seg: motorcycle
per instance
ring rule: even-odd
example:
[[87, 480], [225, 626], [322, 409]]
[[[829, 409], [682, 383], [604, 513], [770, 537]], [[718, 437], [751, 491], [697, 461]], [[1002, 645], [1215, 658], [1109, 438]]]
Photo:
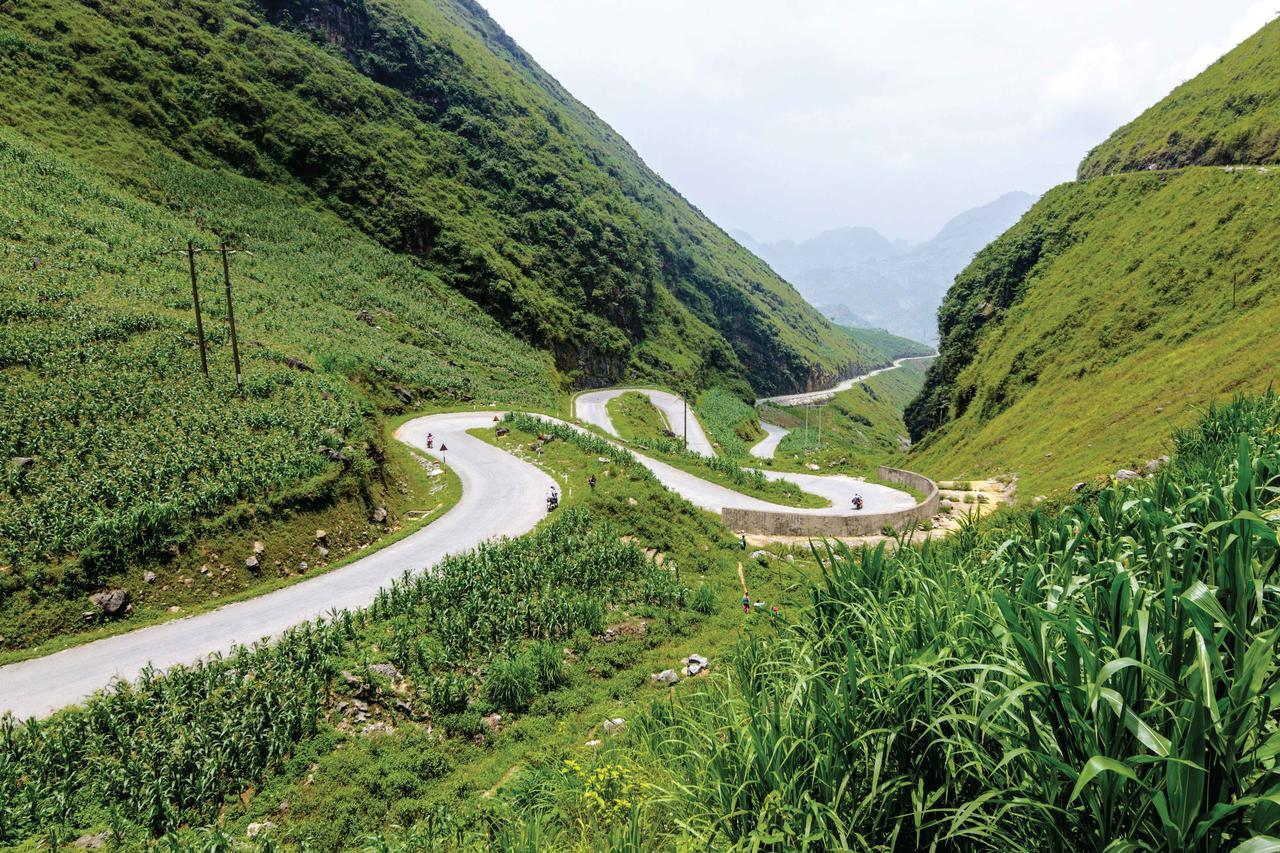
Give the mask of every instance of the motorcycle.
[[548, 513], [553, 511], [559, 506], [559, 496], [555, 493], [551, 493], [546, 500]]

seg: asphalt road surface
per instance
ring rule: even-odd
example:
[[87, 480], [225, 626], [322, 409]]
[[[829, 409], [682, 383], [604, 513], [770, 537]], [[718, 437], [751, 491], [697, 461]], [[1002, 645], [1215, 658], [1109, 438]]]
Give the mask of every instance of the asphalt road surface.
[[758, 399], [755, 404], [772, 403], [785, 406], [810, 404], [825, 401], [832, 398], [838, 393], [849, 389], [854, 385], [867, 379], [897, 368], [907, 361], [934, 359], [936, 355], [900, 358], [894, 361], [892, 365], [874, 370], [868, 373], [844, 380], [831, 389], [787, 395], [783, 395]]
[[[678, 437], [684, 437], [685, 419], [685, 407], [680, 397], [668, 392], [649, 389], [623, 389], [585, 392], [577, 396], [574, 401], [576, 418], [599, 427], [611, 435], [618, 436], [607, 410], [607, 403], [625, 393], [631, 392], [640, 393], [648, 397], [664, 416], [670, 429]], [[708, 456], [715, 455], [711, 442], [694, 414], [690, 410], [687, 420], [688, 449], [696, 453]]]
[[773, 457], [781, 441], [791, 431], [783, 427], [761, 421], [760, 426], [767, 434], [765, 438], [750, 448], [750, 452], [752, 456], [763, 459], [769, 459]]
[[[397, 438], [440, 459], [440, 446], [448, 446], [446, 462], [461, 480], [462, 498], [446, 514], [418, 532], [343, 567], [264, 595], [193, 616], [98, 640], [40, 658], [0, 667], [0, 714], [11, 711], [17, 718], [39, 717], [82, 700], [117, 679], [133, 680], [147, 664], [159, 670], [231, 651], [233, 647], [279, 636], [288, 628], [338, 610], [368, 606], [378, 590], [407, 571], [427, 570], [446, 555], [463, 552], [496, 537], [522, 535], [545, 516], [545, 497], [555, 481], [542, 470], [466, 433], [470, 429], [493, 427], [494, 412], [431, 415], [409, 421], [397, 431]], [[786, 507], [741, 494], [645, 456], [635, 455], [661, 482], [696, 505], [715, 512], [731, 507], [829, 515], [851, 513], [850, 501], [855, 492], [864, 496], [866, 512], [879, 512], [912, 506], [915, 500], [901, 491], [840, 476], [822, 476], [764, 471], [770, 479], [788, 478], [806, 491], [828, 498], [830, 507], [813, 509]], [[621, 390], [579, 396], [579, 416], [613, 432], [604, 403]], [[683, 410], [678, 397], [663, 392], [645, 391], [668, 416]], [[711, 456], [712, 447], [700, 425], [690, 417], [690, 445]], [[425, 451], [427, 432], [435, 434], [435, 451]]]

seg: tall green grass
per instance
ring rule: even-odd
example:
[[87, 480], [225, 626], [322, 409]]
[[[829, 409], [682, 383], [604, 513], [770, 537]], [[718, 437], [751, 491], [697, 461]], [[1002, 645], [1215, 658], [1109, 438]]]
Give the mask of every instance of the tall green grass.
[[543, 691], [557, 688], [565, 678], [559, 653], [564, 639], [579, 630], [601, 633], [607, 610], [620, 604], [641, 603], [671, 610], [682, 606], [689, 593], [669, 571], [646, 559], [640, 548], [620, 541], [617, 529], [575, 506], [529, 536], [481, 546], [471, 552], [446, 558], [431, 571], [404, 575], [360, 611], [345, 611], [289, 631], [280, 641], [236, 650], [233, 654], [160, 674], [146, 672], [136, 684], [120, 684], [45, 721], [0, 718], [0, 844], [72, 838], [86, 827], [111, 823], [133, 836], [160, 836], [181, 826], [216, 822], [223, 799], [260, 783], [321, 727], [323, 718], [347, 683], [343, 670], [360, 673], [367, 684], [377, 684], [369, 664], [389, 661], [423, 692], [380, 694], [372, 701], [447, 727], [464, 708], [476, 715], [488, 705], [522, 708]]
[[1038, 512], [1002, 513], [938, 543], [888, 548], [819, 547], [824, 576], [812, 589], [812, 607], [771, 635], [744, 638], [731, 677], [681, 702], [659, 701], [636, 726], [639, 760], [670, 769], [669, 804], [697, 844], [748, 849], [912, 848], [1030, 850], [1231, 849], [1248, 839], [1280, 834], [1279, 726], [1280, 674], [1275, 664], [1279, 632], [1280, 402], [1271, 395], [1208, 411], [1199, 428], [1178, 434], [1174, 465], [1147, 483], [1110, 489], [1053, 517]]

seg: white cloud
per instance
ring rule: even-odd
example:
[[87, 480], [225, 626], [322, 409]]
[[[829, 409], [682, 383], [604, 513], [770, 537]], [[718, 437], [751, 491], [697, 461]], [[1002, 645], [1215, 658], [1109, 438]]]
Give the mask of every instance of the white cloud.
[[870, 224], [895, 237], [923, 238], [954, 213], [1016, 188], [1036, 192], [1071, 177], [1082, 155], [1116, 128], [1266, 22], [1278, 1], [1221, 0], [1211, 6], [1200, 0], [964, 0], [904, 0], [893, 4], [857, 0], [696, 0], [482, 0], [493, 15], [541, 64], [627, 138], [656, 170], [720, 224], [749, 230], [763, 238], [802, 237], [839, 225]]

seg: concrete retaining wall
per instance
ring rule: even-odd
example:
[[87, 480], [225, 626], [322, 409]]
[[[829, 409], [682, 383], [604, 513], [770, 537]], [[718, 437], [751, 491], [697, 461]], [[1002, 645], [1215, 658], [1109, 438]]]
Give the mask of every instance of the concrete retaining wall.
[[727, 508], [722, 511], [722, 521], [731, 531], [769, 535], [852, 537], [879, 534], [887, 524], [900, 531], [912, 523], [930, 518], [938, 513], [939, 495], [936, 483], [914, 472], [880, 466], [879, 477], [884, 482], [908, 486], [924, 494], [925, 499], [912, 508], [884, 513], [863, 513], [843, 515], [815, 515], [798, 512], [754, 510]]

